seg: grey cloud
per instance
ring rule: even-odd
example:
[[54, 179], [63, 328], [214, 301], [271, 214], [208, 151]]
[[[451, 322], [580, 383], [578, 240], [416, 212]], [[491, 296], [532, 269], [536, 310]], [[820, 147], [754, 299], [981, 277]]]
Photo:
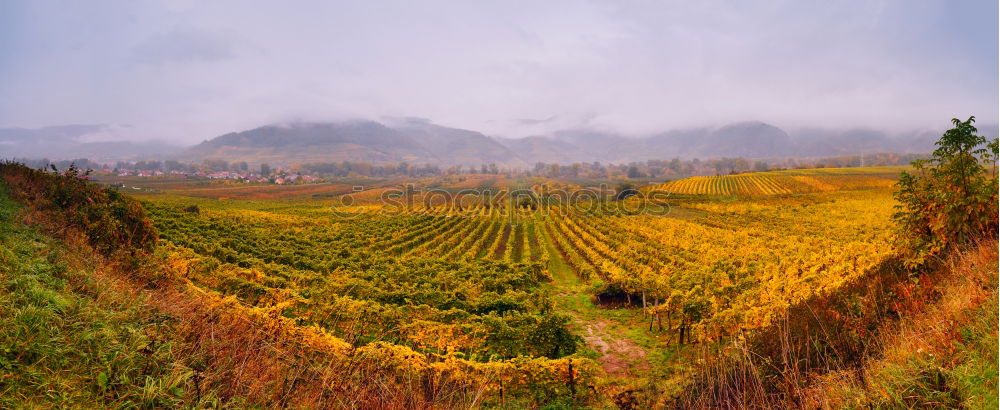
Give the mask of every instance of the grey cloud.
[[202, 30], [188, 28], [186, 29], [174, 29], [170, 31], [151, 35], [133, 48], [133, 58], [140, 63], [161, 64], [175, 62], [185, 63], [192, 62], [213, 62], [234, 58], [234, 51], [232, 42], [220, 34]]
[[[286, 121], [322, 121], [346, 118], [423, 117], [439, 124], [478, 130], [493, 135], [519, 137], [579, 126], [641, 136], [673, 128], [709, 126], [754, 119], [785, 127], [884, 128], [891, 131], [945, 126], [952, 116], [976, 115], [982, 123], [997, 123], [998, 58], [997, 1], [915, 1], [841, 2], [811, 1], [714, 1], [598, 2], [561, 0], [545, 1], [296, 1], [129, 2], [110, 0], [75, 3], [40, 1], [0, 2], [0, 15], [15, 15], [0, 41], [0, 126], [36, 127], [75, 123], [130, 123], [129, 136], [195, 142], [233, 131]], [[549, 122], [530, 123], [517, 120], [552, 118]]]

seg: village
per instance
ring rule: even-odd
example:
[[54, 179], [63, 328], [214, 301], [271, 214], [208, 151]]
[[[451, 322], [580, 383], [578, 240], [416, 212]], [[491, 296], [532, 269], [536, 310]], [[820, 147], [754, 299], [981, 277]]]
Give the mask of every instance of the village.
[[270, 176], [265, 176], [254, 172], [222, 171], [211, 172], [175, 170], [166, 171], [158, 170], [145, 170], [125, 168], [115, 168], [111, 170], [103, 169], [111, 174], [121, 177], [160, 177], [164, 176], [181, 177], [196, 179], [200, 178], [218, 180], [231, 180], [249, 183], [268, 183], [281, 185], [286, 184], [320, 182], [321, 178], [310, 175], [304, 175], [298, 172], [292, 173], [287, 173], [283, 170], [278, 170]]

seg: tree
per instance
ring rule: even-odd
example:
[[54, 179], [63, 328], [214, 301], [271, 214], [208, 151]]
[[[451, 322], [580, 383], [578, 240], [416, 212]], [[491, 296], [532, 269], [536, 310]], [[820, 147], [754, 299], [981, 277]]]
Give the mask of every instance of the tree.
[[227, 161], [219, 159], [205, 159], [202, 164], [203, 168], [208, 172], [226, 171], [230, 167]]
[[639, 193], [634, 184], [628, 183], [620, 183], [618, 186], [617, 193], [615, 197], [616, 200], [623, 200], [629, 197], [640, 194]]
[[268, 175], [269, 177], [272, 172], [271, 168], [268, 164], [264, 163], [260, 165], [260, 172], [261, 176], [267, 177]]
[[638, 167], [634, 165], [628, 167], [627, 172], [627, 177], [631, 179], [640, 178], [644, 176], [640, 171]]
[[558, 358], [575, 353], [578, 345], [583, 340], [567, 329], [570, 317], [559, 314], [544, 314], [536, 325], [529, 331], [526, 342], [528, 347], [535, 356], [543, 356], [551, 358]]
[[560, 165], [557, 163], [553, 163], [549, 165], [549, 176], [553, 178], [559, 178], [561, 174], [560, 169]]
[[577, 163], [572, 163], [570, 167], [569, 176], [574, 178], [578, 177], [581, 170], [581, 164]]
[[180, 171], [185, 169], [185, 165], [176, 160], [165, 160], [164, 163], [164, 171]]
[[895, 196], [898, 201], [897, 212], [894, 216], [900, 231], [898, 236], [905, 262], [912, 267], [925, 263], [928, 257], [941, 255], [958, 246], [984, 235], [995, 235], [997, 231], [997, 181], [995, 175], [988, 174], [984, 165], [997, 156], [995, 141], [986, 146], [986, 139], [976, 134], [977, 130], [973, 125], [975, 118], [971, 117], [963, 122], [956, 118], [952, 120], [955, 128], [946, 131], [937, 143], [931, 158], [912, 162], [914, 173], [903, 172]]

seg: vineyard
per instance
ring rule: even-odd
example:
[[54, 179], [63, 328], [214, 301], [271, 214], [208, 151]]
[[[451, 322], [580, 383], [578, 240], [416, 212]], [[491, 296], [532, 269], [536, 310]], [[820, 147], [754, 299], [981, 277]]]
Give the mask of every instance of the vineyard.
[[879, 189], [888, 189], [894, 185], [903, 167], [879, 167], [875, 168], [837, 168], [775, 171], [719, 176], [692, 177], [668, 182], [651, 189], [658, 190], [674, 194], [747, 197], [780, 195], [802, 193], [828, 192], [844, 190]]
[[163, 239], [176, 247], [178, 257], [187, 260], [187, 277], [200, 286], [233, 296], [255, 307], [285, 306], [282, 313], [305, 325], [317, 325], [348, 341], [362, 344], [377, 340], [400, 344], [430, 352], [461, 352], [463, 357], [483, 360], [531, 355], [557, 358], [576, 351], [569, 335], [550, 343], [524, 344], [523, 339], [544, 339], [546, 332], [559, 332], [562, 318], [547, 311], [548, 297], [539, 291], [540, 285], [550, 280], [546, 268], [548, 256], [540, 245], [535, 224], [508, 224], [498, 217], [459, 218], [446, 215], [399, 216], [391, 219], [367, 214], [348, 221], [227, 208], [190, 213], [168, 203], [146, 203]]
[[[588, 208], [529, 206], [474, 197], [448, 206], [417, 196], [416, 206], [387, 213], [376, 203], [384, 189], [358, 193], [354, 202], [368, 205], [339, 206], [340, 200], [291, 199], [270, 201], [221, 201], [167, 193], [141, 195], [159, 235], [186, 278], [198, 287], [234, 297], [249, 306], [278, 311], [301, 326], [315, 326], [356, 346], [385, 342], [424, 354], [443, 355], [481, 363], [503, 362], [523, 357], [558, 359], [571, 355], [583, 364], [595, 356], [608, 373], [624, 374], [601, 356], [605, 340], [579, 337], [589, 325], [581, 317], [605, 317], [639, 334], [616, 340], [647, 350], [666, 349], [681, 357], [695, 345], [725, 342], [753, 329], [769, 326], [786, 309], [815, 295], [831, 292], [878, 266], [892, 251], [888, 229], [894, 204], [885, 171], [798, 170], [675, 181], [663, 186], [716, 195], [747, 191], [753, 199], [734, 201], [678, 200], [668, 215], [629, 215]], [[628, 379], [643, 378], [664, 371], [676, 378], [686, 371], [666, 362], [660, 371], [645, 363], [633, 363]], [[553, 273], [562, 266], [586, 286], [570, 288], [565, 279]], [[565, 298], [591, 299], [582, 307], [570, 307]], [[613, 311], [632, 312], [628, 316], [610, 315]]]
[[[158, 308], [180, 316], [211, 317], [185, 335], [197, 345], [214, 344], [215, 324], [235, 329], [257, 326], [298, 347], [322, 355], [323, 367], [310, 367], [312, 396], [293, 398], [279, 390], [261, 390], [256, 400], [279, 400], [287, 404], [327, 403], [325, 384], [334, 379], [359, 389], [369, 401], [393, 391], [431, 403], [509, 404], [517, 407], [559, 402], [581, 405], [635, 402], [668, 407], [695, 385], [710, 355], [766, 336], [787, 325], [789, 312], [856, 288], [866, 278], [898, 271], [886, 268], [896, 252], [891, 225], [896, 204], [885, 169], [797, 170], [674, 181], [654, 189], [686, 183], [702, 194], [671, 195], [659, 208], [639, 208], [643, 195], [620, 198], [583, 195], [577, 203], [544, 199], [544, 181], [507, 180], [504, 185], [523, 194], [436, 190], [410, 184], [386, 184], [339, 197], [315, 196], [300, 188], [271, 188], [250, 199], [216, 199], [183, 182], [156, 181], [157, 189], [137, 190], [137, 202], [112, 190], [99, 190], [81, 180], [15, 168], [7, 183], [21, 185], [28, 198], [53, 197], [40, 206], [74, 211], [56, 219], [81, 228], [94, 248], [108, 257], [136, 258], [134, 251], [123, 253], [100, 226], [113, 227], [113, 235], [139, 243], [124, 249], [155, 250], [150, 280], [154, 289], [173, 279], [183, 290], [157, 300]], [[295, 373], [299, 367], [275, 356], [267, 367]], [[227, 347], [205, 353], [218, 362], [236, 355]], [[357, 363], [366, 373], [341, 373], [337, 363]], [[157, 402], [179, 401], [176, 387], [155, 397]], [[360, 386], [353, 377], [381, 377], [377, 386]], [[268, 343], [256, 329], [245, 343]], [[857, 315], [848, 304], [847, 312], [822, 310], [822, 315]], [[721, 187], [740, 189], [753, 195], [726, 195]], [[105, 225], [111, 214], [125, 212], [117, 225]], [[892, 294], [911, 295], [924, 290], [907, 287]], [[32, 177], [57, 182], [30, 187]], [[201, 189], [231, 191], [226, 183]], [[866, 326], [847, 321], [851, 334]]]
[[731, 203], [696, 217], [682, 219], [645, 216], [608, 217], [572, 216], [549, 219], [547, 232], [555, 239], [562, 255], [581, 276], [598, 278], [629, 299], [630, 304], [642, 304], [655, 318], [659, 328], [669, 333], [675, 330], [677, 343], [698, 338], [710, 340], [770, 324], [778, 312], [817, 293], [832, 290], [878, 265], [891, 251], [888, 221], [893, 209], [891, 196], [884, 192], [853, 192], [810, 197], [810, 202], [775, 204], [766, 208], [756, 204]]

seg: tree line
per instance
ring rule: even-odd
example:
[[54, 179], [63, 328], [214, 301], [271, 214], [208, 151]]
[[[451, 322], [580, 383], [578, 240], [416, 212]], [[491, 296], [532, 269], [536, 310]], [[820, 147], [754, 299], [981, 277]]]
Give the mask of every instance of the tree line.
[[267, 163], [253, 164], [243, 161], [228, 161], [220, 159], [206, 159], [199, 162], [185, 162], [173, 159], [159, 160], [117, 161], [114, 165], [97, 163], [84, 158], [70, 160], [28, 159], [15, 159], [15, 161], [37, 169], [48, 169], [51, 164], [64, 171], [74, 164], [80, 169], [90, 169], [116, 172], [120, 170], [195, 173], [233, 172], [267, 177], [282, 174], [299, 174], [329, 177], [420, 177], [467, 174], [494, 175], [510, 177], [529, 177], [607, 179], [647, 179], [680, 178], [699, 175], [725, 175], [739, 173], [789, 169], [902, 165], [928, 156], [924, 154], [877, 153], [879, 154], [849, 155], [820, 158], [796, 158], [754, 159], [738, 157], [649, 160], [624, 163], [578, 162], [567, 164], [538, 162], [530, 168], [507, 167], [492, 163], [487, 164], [443, 167], [431, 164], [389, 163], [372, 163], [360, 161], [319, 162], [301, 163], [288, 166], [273, 166]]

